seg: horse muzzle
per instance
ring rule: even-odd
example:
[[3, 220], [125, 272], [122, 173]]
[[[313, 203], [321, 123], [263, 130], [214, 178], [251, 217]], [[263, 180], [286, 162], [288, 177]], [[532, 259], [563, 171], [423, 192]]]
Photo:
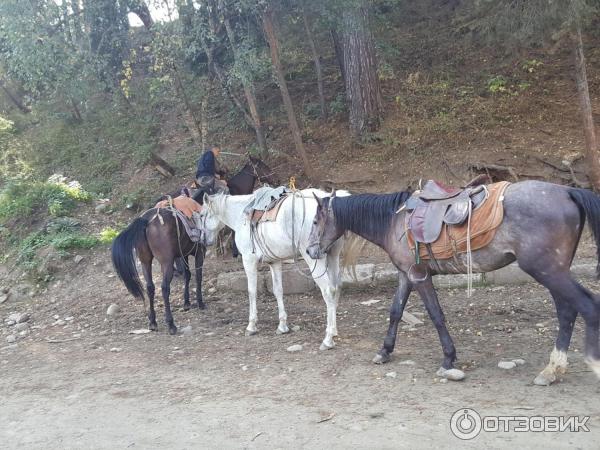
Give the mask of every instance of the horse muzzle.
[[307, 247], [306, 251], [309, 256], [313, 259], [319, 259], [323, 258], [324, 254], [324, 252], [320, 249], [319, 245], [312, 245], [314, 246]]

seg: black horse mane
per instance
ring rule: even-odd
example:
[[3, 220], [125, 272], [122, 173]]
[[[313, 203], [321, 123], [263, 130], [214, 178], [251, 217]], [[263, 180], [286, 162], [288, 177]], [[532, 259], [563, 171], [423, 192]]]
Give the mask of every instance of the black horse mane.
[[411, 192], [405, 191], [387, 194], [363, 194], [353, 195], [346, 197], [336, 197], [333, 202], [332, 208], [337, 225], [347, 230], [374, 238], [383, 238], [389, 229], [391, 220], [402, 205], [410, 196]]

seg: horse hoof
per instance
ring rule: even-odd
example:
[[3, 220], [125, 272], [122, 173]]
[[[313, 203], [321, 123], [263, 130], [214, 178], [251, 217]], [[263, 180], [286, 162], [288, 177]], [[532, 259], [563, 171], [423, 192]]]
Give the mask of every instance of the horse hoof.
[[203, 302], [198, 304], [198, 309], [201, 310], [205, 310], [207, 308], [205, 302], [204, 304]]
[[169, 334], [172, 335], [176, 335], [178, 330], [176, 326], [172, 326], [170, 327], [169, 328]]
[[245, 336], [247, 336], [247, 337], [256, 335], [259, 332], [256, 330], [248, 330], [248, 328], [245, 332]]
[[373, 358], [372, 362], [379, 365], [379, 364], [383, 364], [389, 362], [390, 358], [389, 354], [384, 355], [380, 354], [378, 354]]
[[280, 335], [289, 333], [290, 330], [289, 329], [286, 325], [285, 328], [278, 327], [275, 334]]
[[151, 323], [150, 325], [149, 323], [148, 329], [151, 331], [158, 331], [158, 327], [156, 323]]
[[319, 349], [322, 351], [332, 349], [335, 345], [336, 344], [330, 345], [326, 344], [323, 342], [321, 344]]
[[447, 379], [453, 381], [460, 381], [464, 379], [466, 374], [462, 371], [458, 369], [453, 368], [449, 369], [446, 369], [442, 367], [440, 367], [436, 373], [436, 375]]
[[533, 381], [534, 385], [541, 386], [549, 386], [556, 380], [556, 376], [548, 376], [542, 373], [540, 373]]

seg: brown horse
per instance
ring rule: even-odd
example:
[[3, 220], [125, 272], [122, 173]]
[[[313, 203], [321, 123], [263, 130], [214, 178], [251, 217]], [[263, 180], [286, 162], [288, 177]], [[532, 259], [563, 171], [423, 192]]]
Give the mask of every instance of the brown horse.
[[[171, 334], [177, 333], [170, 306], [170, 286], [174, 272], [174, 260], [180, 257], [184, 263], [184, 310], [190, 310], [189, 282], [192, 277], [188, 262], [189, 256], [193, 254], [195, 262], [194, 267], [196, 282], [196, 300], [199, 309], [204, 309], [205, 305], [202, 298], [202, 269], [207, 245], [214, 244], [215, 236], [209, 231], [203, 232], [200, 241], [195, 243], [191, 241], [180, 219], [175, 217], [170, 210], [162, 208], [152, 208], [136, 219], [123, 231], [115, 239], [112, 246], [112, 261], [116, 271], [130, 293], [137, 298], [145, 298], [143, 289], [135, 263], [134, 249], [142, 266], [142, 271], [145, 279], [149, 306], [148, 317], [150, 330], [158, 330], [154, 306], [155, 288], [152, 278], [152, 264], [154, 257], [159, 261], [163, 277], [161, 286], [165, 310], [165, 321]], [[204, 193], [198, 192], [196, 198]]]
[[[599, 339], [600, 299], [575, 280], [569, 270], [587, 217], [597, 245], [600, 245], [600, 197], [589, 191], [536, 181], [526, 181], [509, 185], [504, 194], [504, 218], [490, 244], [472, 252], [472, 267], [475, 272], [488, 272], [505, 266], [516, 260], [519, 267], [548, 289], [555, 303], [559, 324], [558, 337], [548, 365], [534, 380], [535, 385], [548, 385], [556, 380], [557, 375], [566, 371], [568, 349], [577, 315], [581, 313], [586, 327], [585, 350], [586, 361], [600, 378], [600, 350]], [[405, 228], [406, 210], [397, 212], [410, 196], [409, 192], [382, 195], [366, 194], [338, 198], [332, 197], [320, 199], [307, 250], [311, 258], [320, 258], [345, 231], [350, 231], [377, 245], [386, 251], [399, 272], [399, 286], [395, 294], [390, 312], [389, 329], [382, 348], [373, 361], [381, 364], [388, 361], [395, 345], [398, 325], [410, 293], [414, 289], [418, 292], [439, 335], [444, 356], [439, 375], [454, 379], [463, 379], [464, 373], [452, 367], [457, 355], [454, 344], [446, 327], [445, 319], [431, 278], [437, 274], [467, 272], [467, 254], [461, 254], [447, 260], [421, 260], [418, 265], [408, 243]], [[600, 260], [600, 246], [597, 254]]]

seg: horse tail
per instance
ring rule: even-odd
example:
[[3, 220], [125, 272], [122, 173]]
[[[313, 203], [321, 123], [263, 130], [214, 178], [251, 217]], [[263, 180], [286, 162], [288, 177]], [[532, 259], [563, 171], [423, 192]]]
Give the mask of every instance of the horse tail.
[[112, 246], [112, 259], [113, 265], [119, 277], [123, 282], [130, 293], [136, 298], [140, 298], [144, 299], [144, 293], [137, 269], [134, 257], [134, 249], [139, 242], [146, 239], [145, 232], [149, 222], [146, 218], [137, 218], [123, 231], [114, 240]]
[[367, 241], [354, 233], [347, 232], [344, 237], [344, 244], [342, 249], [341, 264], [342, 270], [345, 270], [357, 281], [356, 264], [364, 246]]
[[574, 201], [582, 213], [583, 219], [582, 227], [584, 225], [586, 216], [590, 228], [597, 246], [597, 256], [598, 262], [596, 268], [596, 276], [600, 278], [600, 197], [591, 191], [586, 189], [570, 188], [569, 191], [570, 198]]

